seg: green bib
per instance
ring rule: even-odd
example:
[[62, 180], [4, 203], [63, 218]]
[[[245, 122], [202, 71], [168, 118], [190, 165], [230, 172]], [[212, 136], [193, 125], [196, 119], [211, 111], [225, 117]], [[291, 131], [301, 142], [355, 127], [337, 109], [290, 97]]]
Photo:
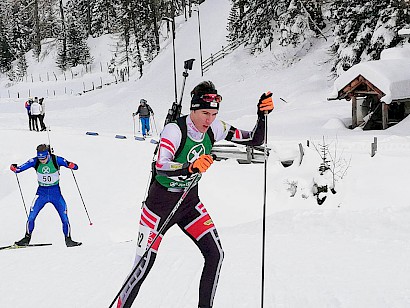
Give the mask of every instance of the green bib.
[[50, 158], [48, 162], [45, 164], [39, 163], [39, 164], [36, 170], [37, 174], [37, 177], [39, 186], [50, 186], [57, 185], [59, 182], [59, 170], [55, 167], [51, 158]]
[[[188, 136], [187, 136], [185, 144], [183, 148], [178, 156], [174, 158], [174, 161], [183, 164], [188, 162], [191, 163], [197, 159], [200, 155], [205, 154], [211, 154], [212, 144], [211, 139], [207, 133], [205, 132], [203, 140], [198, 142], [193, 140]], [[186, 176], [169, 177], [161, 175], [156, 175], [156, 180], [163, 186], [169, 188], [184, 188], [188, 186], [193, 179]]]

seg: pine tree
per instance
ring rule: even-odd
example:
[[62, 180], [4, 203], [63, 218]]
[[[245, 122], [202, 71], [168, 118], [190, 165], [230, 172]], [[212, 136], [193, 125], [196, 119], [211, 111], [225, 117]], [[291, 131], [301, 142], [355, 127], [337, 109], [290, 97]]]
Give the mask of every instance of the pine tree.
[[69, 64], [68, 61], [67, 46], [66, 19], [64, 9], [63, 1], [59, 0], [59, 5], [60, 21], [61, 27], [60, 25], [60, 30], [58, 38], [59, 42], [58, 47], [58, 55], [56, 61], [57, 66], [62, 70], [64, 71], [68, 68]]
[[40, 35], [41, 39], [50, 38], [57, 38], [60, 27], [58, 20], [58, 4], [57, 0], [40, 0], [39, 10], [40, 22]]
[[[83, 25], [86, 20], [82, 14], [84, 6], [78, 5], [79, 3], [75, 0], [71, 0], [67, 2], [66, 9], [61, 7], [62, 30], [61, 37], [61, 42], [58, 61], [57, 64], [63, 71], [69, 67], [74, 67], [80, 64], [86, 65], [91, 63], [92, 61], [90, 54], [89, 48], [86, 42], [87, 36], [87, 28]], [[65, 9], [66, 13], [63, 13]]]
[[252, 45], [252, 52], [261, 51], [278, 38], [279, 44], [284, 46], [289, 45], [296, 46], [303, 43], [307, 38], [318, 35], [325, 26], [321, 8], [321, 3], [317, 0], [313, 1], [303, 0], [233, 0], [233, 3], [228, 22], [228, 28], [229, 32], [228, 39], [232, 42], [236, 40], [243, 40], [248, 45]]
[[30, 9], [30, 5], [29, 1], [23, 0], [19, 1], [10, 1], [10, 13], [8, 17], [9, 19], [8, 21], [9, 43], [12, 49], [12, 53], [15, 54], [24, 53], [28, 51], [32, 48], [33, 26], [32, 15]]
[[15, 78], [18, 80], [23, 80], [23, 77], [26, 76], [28, 67], [25, 55], [25, 53], [20, 53], [17, 59], [16, 67], [14, 73]]
[[409, 24], [409, 2], [402, 0], [379, 1], [375, 0], [358, 0], [352, 5], [350, 1], [346, 0], [338, 0], [334, 2], [335, 12], [334, 16], [336, 25], [334, 31], [335, 35], [335, 39], [330, 49], [333, 59], [332, 75], [338, 76], [345, 71], [354, 65], [364, 60], [376, 60], [380, 58], [380, 54], [383, 49], [396, 46], [404, 39], [398, 37], [397, 31], [403, 26]]
[[229, 14], [228, 21], [228, 26], [227, 28], [229, 32], [228, 36], [228, 40], [231, 42], [235, 42], [235, 41], [243, 39], [242, 30], [241, 32], [243, 18], [245, 13], [250, 7], [249, 1], [247, 0], [232, 0], [232, 6]]
[[4, 16], [2, 11], [0, 7], [0, 72], [4, 73], [11, 69], [11, 65], [14, 58], [9, 44], [4, 23], [3, 24], [2, 16]]
[[370, 45], [365, 50], [361, 58], [364, 60], [379, 59], [382, 51], [387, 48], [397, 46], [403, 39], [397, 35], [398, 31], [402, 28], [410, 25], [409, 5], [407, 1], [390, 0], [387, 6], [380, 10], [379, 16], [372, 35], [370, 39]]
[[67, 16], [67, 60], [70, 67], [74, 67], [80, 64], [87, 65], [91, 63], [92, 59], [90, 55], [90, 51], [86, 41], [86, 33], [80, 25], [76, 21], [73, 16]]
[[7, 24], [6, 26], [7, 17], [8, 13], [6, 7], [0, 5], [0, 72], [4, 73], [11, 69], [11, 64], [14, 58], [12, 53], [10, 44], [9, 43], [9, 39], [7, 31]]
[[101, 36], [102, 34], [115, 33], [118, 29], [118, 16], [116, 8], [119, 6], [118, 0], [95, 0], [94, 4], [91, 8], [93, 17], [91, 21], [91, 31], [93, 36]]

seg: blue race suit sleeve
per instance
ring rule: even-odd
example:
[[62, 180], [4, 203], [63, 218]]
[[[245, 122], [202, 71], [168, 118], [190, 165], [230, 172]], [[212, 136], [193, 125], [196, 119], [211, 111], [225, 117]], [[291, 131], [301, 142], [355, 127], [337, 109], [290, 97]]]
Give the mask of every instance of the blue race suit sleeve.
[[[65, 159], [65, 158], [58, 156], [56, 156], [56, 160], [58, 165], [61, 166], [68, 168], [68, 166], [70, 162]], [[74, 166], [73, 170], [77, 170], [78, 168], [78, 167], [75, 163], [75, 168]]]
[[15, 173], [19, 173], [24, 171], [32, 167], [35, 167], [36, 162], [37, 158], [35, 157], [30, 159], [26, 162], [19, 166], [17, 166]]

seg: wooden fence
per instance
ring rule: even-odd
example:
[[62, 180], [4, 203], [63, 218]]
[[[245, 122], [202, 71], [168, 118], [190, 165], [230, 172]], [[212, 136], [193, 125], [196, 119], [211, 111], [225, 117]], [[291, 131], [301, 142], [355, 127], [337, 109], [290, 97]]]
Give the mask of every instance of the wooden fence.
[[232, 43], [227, 46], [222, 46], [222, 49], [216, 53], [211, 55], [210, 57], [204, 60], [201, 64], [202, 75], [207, 71], [208, 71], [212, 65], [221, 59], [222, 59], [227, 55], [234, 51], [236, 49], [241, 45], [241, 42], [237, 41]]

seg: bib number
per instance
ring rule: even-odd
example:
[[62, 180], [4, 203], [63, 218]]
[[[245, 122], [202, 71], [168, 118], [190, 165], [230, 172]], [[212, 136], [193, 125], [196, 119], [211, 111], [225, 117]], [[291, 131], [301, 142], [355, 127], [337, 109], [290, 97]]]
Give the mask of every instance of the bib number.
[[59, 173], [57, 172], [53, 172], [55, 173], [37, 173], [37, 178], [40, 185], [52, 185], [58, 182], [59, 178]]
[[150, 234], [151, 230], [148, 227], [140, 225], [137, 239], [137, 249], [136, 251], [137, 255], [142, 256], [145, 252], [148, 247], [148, 241]]

